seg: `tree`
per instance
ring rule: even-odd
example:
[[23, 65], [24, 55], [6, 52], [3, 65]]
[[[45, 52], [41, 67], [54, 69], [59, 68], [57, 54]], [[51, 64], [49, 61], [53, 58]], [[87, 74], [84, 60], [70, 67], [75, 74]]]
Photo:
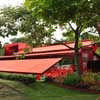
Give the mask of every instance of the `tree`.
[[[35, 16], [32, 16], [32, 11], [28, 11], [25, 7], [7, 7], [9, 8], [5, 8], [1, 10], [1, 14], [3, 19], [4, 19], [5, 25], [4, 22], [1, 26], [1, 27], [6, 26], [4, 31], [1, 31], [1, 34], [6, 33], [7, 35], [12, 34], [17, 34], [19, 32], [23, 34], [24, 34], [24, 38], [22, 38], [24, 42], [26, 41], [28, 43], [32, 46], [35, 47], [33, 46], [38, 46], [44, 44], [45, 40], [45, 38], [51, 37], [53, 35], [51, 34], [53, 30], [52, 26], [48, 25], [44, 22], [43, 23], [40, 19], [39, 21]], [[5, 32], [6, 31], [8, 32]]]
[[16, 42], [18, 43], [19, 42], [25, 42], [25, 41], [24, 37], [19, 37], [21, 38], [13, 38], [9, 40], [13, 43], [17, 43]]
[[[75, 52], [75, 62], [76, 68], [79, 74], [80, 74], [79, 58], [79, 52], [78, 52], [79, 50], [78, 43], [80, 36], [80, 35], [84, 30], [85, 29], [89, 27], [96, 27], [97, 22], [99, 22], [100, 20], [100, 10], [99, 12], [100, 8], [100, 0], [26, 0], [25, 2], [25, 6], [26, 5], [28, 9], [33, 11], [33, 15], [40, 19], [45, 19], [43, 20], [47, 22], [48, 23], [55, 24], [59, 24], [60, 26], [64, 26], [69, 25], [75, 36], [75, 44], [74, 48]], [[76, 28], [74, 28], [73, 24], [72, 26], [73, 22], [75, 24]]]
[[9, 17], [3, 16], [1, 13], [0, 16], [0, 37], [6, 37], [10, 35], [16, 35], [18, 30], [18, 28], [16, 24], [16, 23], [13, 22], [12, 19], [7, 18]]

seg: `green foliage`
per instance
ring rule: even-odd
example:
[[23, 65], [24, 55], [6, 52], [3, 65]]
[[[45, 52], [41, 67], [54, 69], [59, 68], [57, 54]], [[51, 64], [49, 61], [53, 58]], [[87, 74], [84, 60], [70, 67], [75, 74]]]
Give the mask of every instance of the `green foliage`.
[[74, 74], [68, 73], [64, 81], [64, 84], [71, 85], [77, 85], [81, 80], [81, 79], [78, 74], [77, 72], [72, 73]]
[[[81, 37], [81, 39], [88, 39], [93, 37], [94, 36], [87, 35], [88, 33], [88, 29], [87, 31], [85, 29], [89, 27], [91, 28], [91, 32], [89, 33], [93, 32], [94, 34], [94, 27], [96, 27], [97, 22], [100, 22], [100, 15], [99, 11], [100, 7], [96, 5], [100, 5], [100, 1], [98, 0], [93, 1], [95, 0], [55, 0], [57, 1], [53, 0], [25, 0], [25, 5], [28, 9], [32, 11], [32, 15], [35, 16], [40, 19], [44, 19], [48, 23], [54, 24], [58, 24], [63, 26], [65, 26], [66, 32], [64, 32], [64, 36], [66, 36], [66, 40], [69, 41], [74, 41], [75, 39], [75, 34], [72, 33], [76, 33], [78, 36], [77, 32], [82, 33], [79, 37]], [[68, 23], [74, 23], [74, 25], [72, 30], [72, 28], [71, 27], [67, 27], [68, 25]], [[83, 34], [84, 30], [86, 31], [85, 33], [85, 34]], [[74, 30], [76, 31], [73, 31], [73, 28]], [[74, 26], [76, 27], [75, 29]]]
[[[89, 1], [85, 0], [55, 0], [57, 1], [53, 0], [25, 0], [25, 4], [28, 8], [29, 9], [33, 11], [33, 15], [37, 16], [38, 18], [42, 18], [51, 23], [52, 22], [53, 24], [57, 23], [62, 24], [63, 22], [63, 24], [69, 21], [71, 21], [75, 23], [79, 26], [84, 24], [84, 28], [86, 28], [88, 26], [93, 26], [91, 25], [95, 24], [94, 20], [98, 20], [99, 22], [100, 18], [98, 17], [99, 15], [99, 11], [100, 7], [96, 5], [99, 5], [100, 3], [100, 1], [98, 0], [87, 0]], [[89, 22], [89, 23], [86, 22], [90, 21]], [[98, 16], [95, 15], [97, 14]]]
[[98, 47], [95, 53], [100, 56], [100, 47]]
[[21, 53], [23, 54], [18, 55], [17, 61], [18, 59], [21, 60], [25, 58], [25, 53]]
[[16, 43], [21, 42], [27, 43], [27, 40], [26, 42], [25, 37], [22, 37], [18, 38], [13, 38], [9, 40], [13, 43], [14, 43], [18, 42]]
[[93, 90], [100, 91], [100, 72], [98, 72], [97, 74], [96, 72], [95, 78], [96, 84], [94, 85], [90, 85], [90, 89]]
[[[11, 8], [3, 8], [5, 9], [0, 9], [0, 35], [1, 37], [5, 37], [11, 35], [16, 35], [18, 31], [19, 27], [15, 21], [9, 13], [12, 13], [14, 10], [14, 8], [10, 9]], [[13, 16], [16, 16], [17, 12], [16, 11], [16, 15], [15, 12], [14, 12]], [[9, 16], [9, 17], [8, 18], [8, 16]]]
[[25, 48], [24, 51], [24, 53], [29, 53], [33, 51], [29, 48]]
[[[73, 90], [69, 89], [62, 88], [58, 86], [52, 84], [46, 83], [35, 82], [30, 84], [26, 84], [26, 85], [20, 82], [5, 80], [0, 80], [1, 87], [2, 85], [3, 87], [0, 92], [1, 93], [0, 100], [53, 100], [51, 99], [56, 100], [65, 100], [66, 97], [66, 100], [85, 100], [83, 99], [88, 100], [99, 100], [100, 96], [100, 94], [90, 94], [83, 92]], [[10, 92], [12, 93], [7, 93]]]
[[4, 48], [0, 48], [0, 56], [4, 56]]
[[60, 77], [56, 77], [56, 78], [52, 80], [57, 83], [62, 83], [63, 85], [65, 77], [66, 76], [58, 76]]
[[[24, 37], [18, 39], [16, 38], [15, 40], [15, 38], [11, 41], [13, 42], [17, 42], [15, 41], [19, 42], [21, 41], [29, 44], [34, 47], [37, 46], [41, 45], [45, 43], [45, 38], [48, 38], [52, 36], [52, 32], [54, 31], [52, 26], [47, 24], [41, 20], [39, 20], [34, 16], [32, 16], [32, 11], [27, 10], [25, 7], [10, 7], [2, 9], [0, 14], [1, 14], [0, 18], [2, 19], [4, 19], [0, 21], [3, 21], [4, 20], [4, 23], [2, 22], [1, 26], [0, 27], [1, 27], [0, 34], [6, 36], [10, 35], [8, 34], [15, 35], [19, 32], [24, 34]], [[3, 29], [1, 28], [4, 27]]]
[[[87, 33], [83, 33], [85, 34], [81, 34], [81, 40], [90, 39], [88, 40], [96, 41], [100, 40], [99, 36], [97, 36]], [[95, 33], [94, 32], [94, 34], [95, 34]]]
[[82, 76], [82, 81], [87, 84], [89, 85], [93, 85], [96, 84], [97, 76], [97, 74], [92, 72], [86, 72], [88, 73], [84, 73]]
[[[68, 24], [70, 28], [70, 31], [66, 30], [66, 34], [67, 36], [67, 31], [70, 32], [72, 31], [74, 34], [75, 35], [70, 35], [73, 37], [68, 40], [74, 39], [75, 43], [75, 48], [74, 46], [75, 54], [75, 61], [74, 61], [77, 68], [76, 68], [79, 74], [80, 74], [79, 64], [78, 59], [79, 59], [78, 52], [79, 48], [78, 45], [78, 41], [79, 43], [81, 33], [85, 31], [88, 27], [92, 28], [95, 27], [96, 29], [97, 22], [100, 22], [100, 4], [100, 0], [25, 0], [25, 5], [28, 9], [28, 10], [32, 11], [32, 15], [37, 17], [37, 18], [41, 20], [41, 19], [46, 22], [52, 25], [56, 25], [54, 24], [61, 26], [65, 26], [65, 28]], [[86, 31], [85, 33], [87, 33]]]
[[99, 81], [100, 81], [100, 72], [98, 72], [97, 75], [96, 80]]
[[60, 66], [65, 65], [73, 64], [73, 59], [68, 59], [66, 58], [64, 59], [59, 62]]
[[74, 43], [75, 37], [75, 33], [74, 35], [72, 30], [65, 30], [68, 32], [64, 32], [63, 35], [65, 38], [66, 36], [66, 41], [69, 41], [67, 42], [71, 41], [72, 42], [73, 41]]
[[79, 48], [83, 46], [82, 42], [79, 42], [78, 45]]
[[20, 81], [26, 83], [30, 83], [35, 81], [35, 77], [33, 77], [33, 75], [28, 74], [30, 75], [21, 74], [17, 74], [11, 73], [13, 74], [7, 73], [0, 73], [0, 78], [3, 79], [11, 80]]
[[94, 85], [89, 87], [91, 88], [88, 89], [93, 90], [100, 91], [100, 83], [99, 85]]

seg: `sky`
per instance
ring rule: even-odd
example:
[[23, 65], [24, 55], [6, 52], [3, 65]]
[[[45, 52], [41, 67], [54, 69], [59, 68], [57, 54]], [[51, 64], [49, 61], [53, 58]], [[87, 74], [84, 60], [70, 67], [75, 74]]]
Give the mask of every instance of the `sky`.
[[[2, 8], [10, 6], [21, 6], [23, 4], [25, 0], [0, 0], [0, 8]], [[22, 37], [23, 35], [22, 36], [19, 32], [17, 36], [10, 36], [5, 38], [5, 39], [1, 37], [0, 36], [0, 40], [2, 43], [3, 44], [8, 42], [9, 43], [11, 42], [9, 40], [15, 37], [18, 38], [18, 37]], [[59, 40], [63, 38], [62, 33], [62, 31], [59, 27], [56, 31], [55, 33], [54, 31], [54, 37]], [[75, 28], [75, 25], [74, 26]]]
[[[2, 8], [10, 6], [21, 6], [24, 2], [24, 0], [0, 0], [0, 8]], [[22, 36], [19, 32], [17, 36], [11, 36], [4, 38], [0, 37], [0, 40], [2, 43], [3, 44], [8, 42], [9, 43], [11, 42], [9, 40], [15, 37], [17, 38]]]
[[[21, 6], [24, 2], [26, 0], [0, 0], [0, 8], [2, 8], [10, 6]], [[9, 40], [15, 37], [18, 38], [18, 37], [22, 37], [23, 35], [22, 36], [19, 32], [17, 36], [11, 36], [4, 38], [0, 37], [0, 40], [2, 44], [7, 43], [11, 43]], [[62, 38], [61, 31], [60, 29], [56, 29], [58, 30], [54, 33], [54, 37], [59, 40]]]
[[19, 6], [23, 4], [24, 0], [0, 0], [0, 8], [10, 6]]

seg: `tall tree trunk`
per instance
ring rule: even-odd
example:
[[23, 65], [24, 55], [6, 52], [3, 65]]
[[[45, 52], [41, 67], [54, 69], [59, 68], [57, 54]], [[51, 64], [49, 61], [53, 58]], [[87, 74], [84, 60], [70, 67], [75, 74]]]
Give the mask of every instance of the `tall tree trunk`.
[[80, 34], [78, 30], [76, 30], [75, 35], [75, 44], [74, 49], [75, 49], [74, 62], [76, 66], [76, 70], [78, 73], [80, 77], [81, 75], [80, 65], [79, 58], [79, 49], [78, 45], [79, 39]]
[[77, 71], [80, 77], [81, 77], [80, 63], [79, 60], [79, 48], [78, 44], [80, 35], [79, 27], [78, 26], [76, 30], [72, 27], [71, 23], [68, 23], [70, 27], [73, 31], [75, 34], [75, 44], [74, 48], [75, 52], [74, 59], [74, 63], [76, 67], [76, 71]]

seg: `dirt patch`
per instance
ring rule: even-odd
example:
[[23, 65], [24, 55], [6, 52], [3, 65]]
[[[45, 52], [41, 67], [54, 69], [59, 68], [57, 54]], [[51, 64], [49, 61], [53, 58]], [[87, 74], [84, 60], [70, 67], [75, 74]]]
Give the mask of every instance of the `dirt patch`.
[[6, 84], [0, 83], [0, 100], [23, 100], [21, 91], [20, 90]]
[[20, 96], [14, 96], [10, 97], [12, 96], [9, 96], [5, 97], [0, 97], [0, 100], [26, 100], [24, 99]]

